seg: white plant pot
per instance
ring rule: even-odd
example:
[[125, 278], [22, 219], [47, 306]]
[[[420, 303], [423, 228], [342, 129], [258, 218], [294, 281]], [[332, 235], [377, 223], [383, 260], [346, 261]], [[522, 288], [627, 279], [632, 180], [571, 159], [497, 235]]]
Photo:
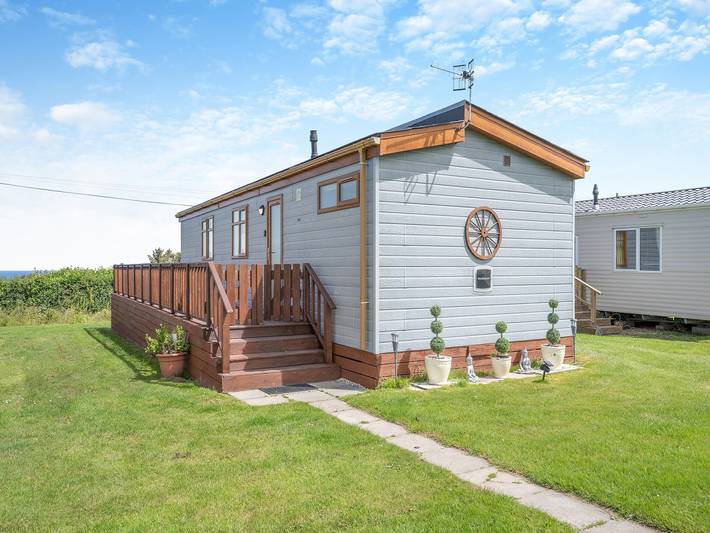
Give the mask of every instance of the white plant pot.
[[504, 356], [491, 356], [491, 361], [492, 369], [494, 377], [501, 379], [508, 375], [511, 367], [512, 359], [509, 355]]
[[451, 369], [452, 358], [449, 356], [443, 356], [429, 355], [425, 357], [425, 366], [427, 374], [428, 383], [434, 385], [440, 385], [448, 383], [449, 374]]
[[541, 350], [543, 361], [548, 361], [554, 364], [552, 369], [557, 369], [564, 363], [565, 353], [565, 345], [551, 345], [547, 344], [541, 346]]

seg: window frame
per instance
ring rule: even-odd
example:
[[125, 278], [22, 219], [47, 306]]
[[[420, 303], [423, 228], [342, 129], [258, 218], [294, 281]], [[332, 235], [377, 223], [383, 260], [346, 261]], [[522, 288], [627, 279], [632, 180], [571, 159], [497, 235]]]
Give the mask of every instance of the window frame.
[[[473, 272], [473, 288], [474, 292], [479, 292], [484, 293], [492, 291], [494, 286], [493, 279], [493, 267], [485, 265], [487, 266], [478, 266], [474, 267]], [[490, 288], [478, 288], [477, 281], [477, 275], [480, 270], [490, 270]]]
[[[641, 226], [621, 227], [613, 228], [612, 251], [612, 263], [614, 272], [633, 272], [647, 274], [658, 274], [663, 272], [663, 225], [643, 225]], [[658, 229], [659, 270], [641, 270], [641, 246], [640, 229]], [[636, 235], [636, 263], [634, 268], [617, 268], [616, 247], [617, 233], [621, 231], [634, 231]]]
[[[322, 214], [349, 208], [358, 207], [360, 203], [360, 177], [358, 172], [349, 174], [329, 179], [317, 183], [317, 214]], [[321, 187], [336, 184], [336, 205], [329, 207], [321, 208]], [[346, 183], [354, 180], [356, 189], [356, 197], [350, 200], [341, 200], [341, 184]]]
[[[248, 204], [234, 208], [231, 212], [231, 257], [235, 259], [241, 259], [248, 258], [249, 252], [248, 248], [249, 238], [249, 217]], [[245, 228], [244, 254], [239, 253], [239, 249], [235, 250], [234, 244], [235, 242], [235, 231], [238, 231], [243, 224]], [[234, 219], [234, 213], [244, 211], [244, 220], [235, 222]]]
[[[201, 219], [201, 251], [202, 259], [206, 261], [211, 261], [214, 257], [214, 215]], [[207, 250], [205, 250], [205, 244], [207, 244]], [[209, 238], [211, 233], [211, 239]], [[210, 220], [211, 222], [211, 228], [210, 225]]]

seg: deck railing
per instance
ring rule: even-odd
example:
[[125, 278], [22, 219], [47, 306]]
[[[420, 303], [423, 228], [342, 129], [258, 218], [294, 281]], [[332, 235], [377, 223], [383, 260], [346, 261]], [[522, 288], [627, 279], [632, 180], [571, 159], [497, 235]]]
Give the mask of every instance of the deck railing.
[[260, 265], [234, 264], [204, 263], [147, 264], [114, 265], [114, 292], [202, 324], [218, 341], [222, 355], [222, 372], [229, 372], [229, 328], [233, 325], [258, 325], [271, 321], [309, 321], [324, 350], [326, 361], [332, 362], [333, 327], [332, 322], [335, 305], [310, 264]]
[[586, 272], [581, 268], [576, 265], [574, 278], [575, 288], [575, 296], [577, 300], [587, 305], [590, 310], [590, 316], [592, 327], [596, 327], [597, 319], [597, 297], [602, 294], [601, 291], [586, 282]]

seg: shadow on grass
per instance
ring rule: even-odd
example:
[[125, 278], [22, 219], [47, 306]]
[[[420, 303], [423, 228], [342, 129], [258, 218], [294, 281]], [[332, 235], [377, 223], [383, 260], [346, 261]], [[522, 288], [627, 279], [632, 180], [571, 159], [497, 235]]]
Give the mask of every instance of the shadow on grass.
[[173, 381], [161, 378], [159, 368], [158, 362], [147, 357], [139, 347], [115, 334], [109, 327], [84, 327], [84, 331], [113, 355], [122, 361], [134, 374], [134, 379], [163, 386], [176, 387], [183, 386], [186, 382], [180, 381]]

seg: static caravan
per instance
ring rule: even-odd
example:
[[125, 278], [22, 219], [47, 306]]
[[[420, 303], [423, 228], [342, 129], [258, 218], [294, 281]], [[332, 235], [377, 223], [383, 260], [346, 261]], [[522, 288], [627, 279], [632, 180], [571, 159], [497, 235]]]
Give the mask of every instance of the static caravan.
[[[312, 143], [312, 158], [180, 212], [182, 264], [173, 266], [171, 274], [148, 273], [153, 287], [162, 276], [169, 276], [173, 294], [169, 314], [201, 319], [206, 341], [196, 373], [217, 369], [202, 380], [226, 391], [310, 379], [341, 376], [371, 387], [387, 376], [417, 373], [430, 349], [430, 306], [440, 304], [447, 354], [454, 357], [454, 367], [462, 367], [469, 352], [478, 368], [486, 368], [494, 348], [496, 321], [506, 320], [514, 360], [525, 346], [532, 355], [538, 353], [547, 329], [548, 299], [559, 299], [560, 330], [570, 358], [573, 351], [571, 320], [574, 314], [574, 193], [576, 180], [586, 177], [587, 161], [464, 100], [391, 129], [370, 135], [321, 155]], [[137, 266], [116, 276], [134, 294], [145, 286], [145, 272]], [[394, 369], [392, 333], [399, 335], [399, 366]], [[227, 331], [219, 331], [229, 309], [236, 324]], [[227, 298], [222, 310], [210, 311], [224, 292]], [[123, 288], [114, 296], [120, 305], [126, 304]], [[118, 312], [118, 329], [130, 330]], [[230, 360], [223, 359], [224, 347], [231, 349]], [[194, 277], [189, 289], [184, 280]]]
[[683, 319], [687, 322], [710, 322], [710, 187], [601, 198], [595, 185], [594, 199], [576, 202], [576, 233], [577, 263], [586, 282], [599, 290], [597, 309], [605, 314], [646, 321], [662, 321], [670, 319]]

